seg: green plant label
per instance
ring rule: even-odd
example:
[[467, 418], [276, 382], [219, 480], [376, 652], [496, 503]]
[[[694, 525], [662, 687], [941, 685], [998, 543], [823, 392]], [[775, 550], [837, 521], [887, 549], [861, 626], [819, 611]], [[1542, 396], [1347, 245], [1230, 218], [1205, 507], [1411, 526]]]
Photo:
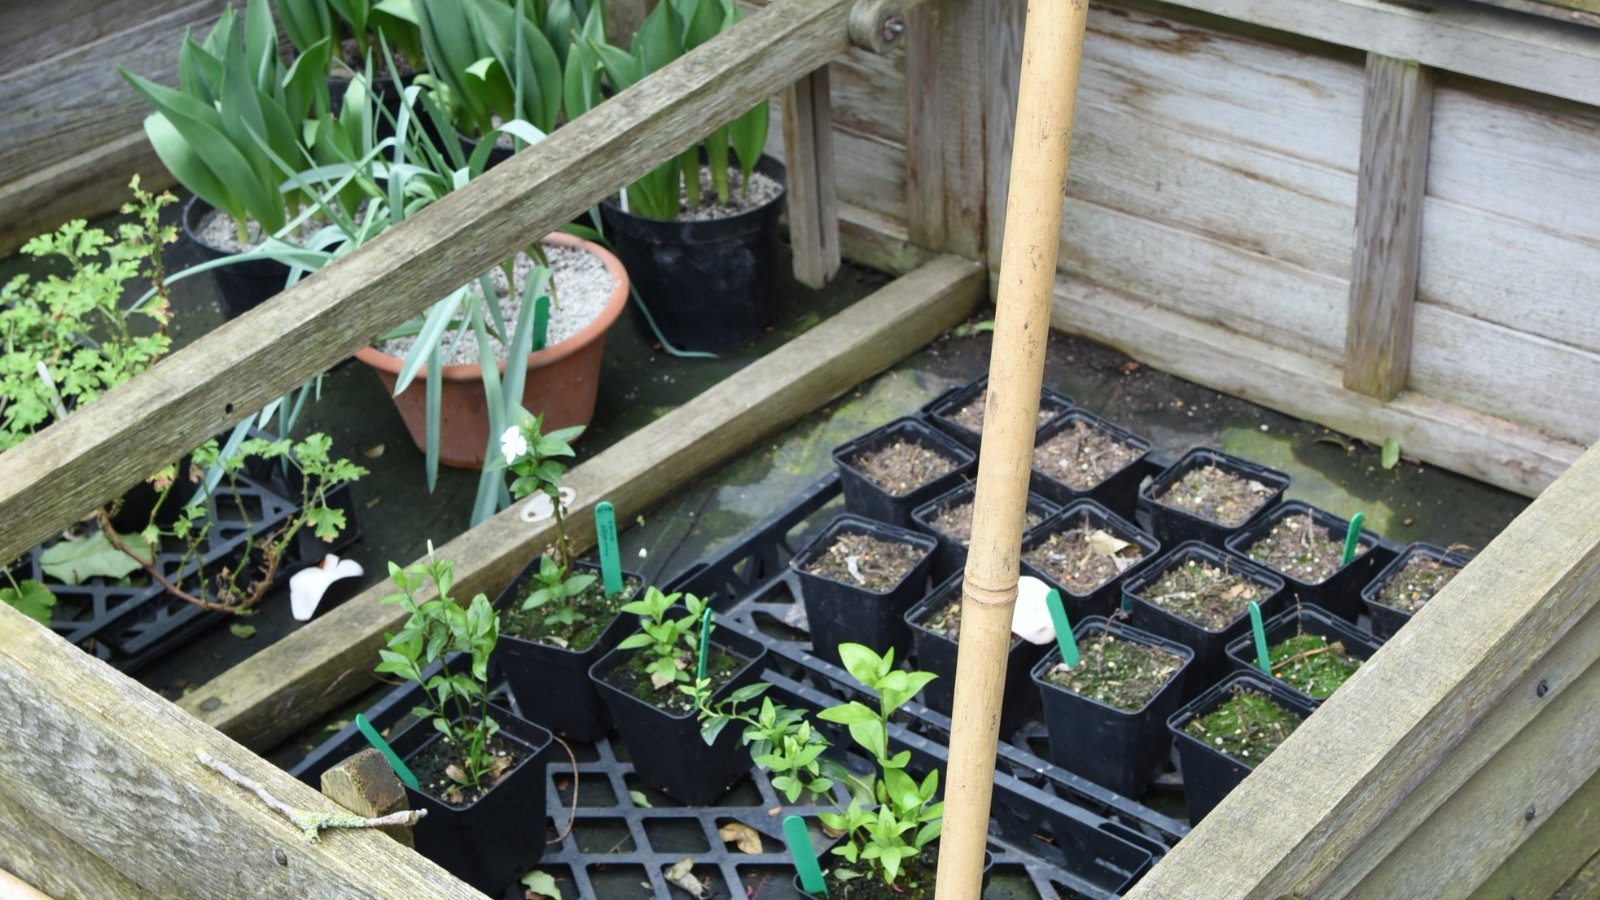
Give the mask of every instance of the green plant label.
[[826, 896], [826, 890], [814, 848], [804, 820], [800, 815], [789, 815], [784, 819], [783, 826], [789, 850], [804, 891], [816, 896]]
[[550, 296], [542, 295], [535, 300], [533, 331], [531, 348], [536, 351], [544, 349], [547, 344], [549, 320]]
[[1258, 667], [1270, 678], [1272, 673], [1268, 648], [1260, 607], [1255, 601], [1249, 601], [1248, 608], [1256, 651]]
[[1046, 594], [1046, 604], [1051, 616], [1063, 662], [1069, 668], [1076, 667], [1080, 661], [1079, 651], [1071, 625], [1058, 590], [1052, 589]]
[[1341, 566], [1349, 565], [1356, 556], [1359, 545], [1360, 532], [1364, 524], [1364, 513], [1358, 512], [1351, 517], [1345, 539]]
[[622, 589], [623, 583], [622, 579], [618, 538], [613, 505], [608, 501], [600, 501], [595, 508], [596, 533], [602, 572], [603, 589], [607, 597], [616, 596]]

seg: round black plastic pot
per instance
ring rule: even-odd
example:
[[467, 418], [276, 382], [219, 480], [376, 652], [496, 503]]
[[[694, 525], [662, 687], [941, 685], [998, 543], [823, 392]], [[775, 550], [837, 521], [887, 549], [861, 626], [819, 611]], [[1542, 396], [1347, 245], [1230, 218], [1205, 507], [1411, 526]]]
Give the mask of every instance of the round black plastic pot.
[[1178, 546], [1155, 562], [1127, 580], [1123, 589], [1123, 601], [1132, 626], [1191, 648], [1194, 652], [1185, 688], [1185, 699], [1226, 675], [1233, 667], [1226, 655], [1227, 643], [1250, 632], [1248, 612], [1242, 612], [1220, 630], [1212, 630], [1175, 614], [1147, 599], [1149, 590], [1166, 573], [1190, 561], [1209, 563], [1246, 579], [1262, 589], [1258, 604], [1264, 616], [1269, 617], [1280, 611], [1285, 601], [1285, 583], [1280, 576], [1260, 565], [1199, 541], [1188, 541]]
[[[454, 806], [423, 791], [407, 788], [411, 809], [426, 810], [427, 814], [412, 828], [417, 851], [475, 888], [497, 897], [519, 871], [537, 862], [545, 849], [546, 788], [545, 767], [551, 742], [550, 732], [499, 707], [490, 712], [500, 727], [500, 734], [516, 745], [521, 757], [515, 767], [474, 803], [464, 807]], [[430, 721], [420, 721], [393, 739], [390, 745], [404, 759], [410, 759], [431, 742], [442, 738]]]
[[[778, 248], [778, 225], [784, 206], [782, 193], [771, 202], [732, 217], [700, 221], [671, 221], [647, 219], [622, 210], [613, 200], [601, 204], [601, 213], [611, 242], [662, 336], [677, 347], [688, 350], [721, 351], [741, 346], [760, 334], [772, 319]], [[754, 170], [784, 184], [784, 165], [764, 155]], [[642, 314], [635, 308], [635, 323], [645, 337], [654, 337]]]
[[[975, 452], [979, 450], [981, 442], [981, 430], [974, 430], [956, 421], [954, 417], [958, 412], [985, 395], [989, 378], [985, 375], [972, 382], [943, 393], [925, 406], [923, 410], [933, 424]], [[1045, 386], [1041, 391], [1039, 406], [1041, 412], [1046, 414], [1044, 423], [1039, 426], [1039, 430], [1059, 415], [1074, 409], [1075, 405], [1069, 396]]]
[[1021, 562], [1021, 574], [1030, 575], [1059, 590], [1064, 608], [1074, 624], [1089, 616], [1109, 616], [1120, 604], [1122, 586], [1128, 578], [1155, 559], [1160, 550], [1160, 544], [1152, 537], [1094, 500], [1081, 499], [1071, 503], [1025, 534], [1021, 550], [1024, 556], [1045, 541], [1052, 533], [1069, 530], [1086, 522], [1090, 527], [1103, 529], [1115, 537], [1138, 546], [1142, 553], [1141, 559], [1087, 593], [1077, 593], [1062, 585], [1053, 575], [1024, 558]]
[[[975, 492], [975, 482], [963, 482], [912, 510], [910, 518], [915, 527], [935, 537], [938, 543], [931, 571], [932, 578], [937, 582], [963, 572], [968, 551], [967, 541], [940, 530], [935, 524], [941, 511], [949, 507], [972, 502]], [[1027, 510], [1038, 517], [1039, 524], [1059, 510], [1057, 505], [1031, 492], [1027, 497]]]
[[[388, 113], [388, 117], [379, 114], [373, 124], [376, 136], [380, 139], [394, 136], [394, 129], [389, 117], [397, 120], [404, 101], [402, 88], [396, 86], [394, 79], [390, 76], [381, 76], [371, 79], [371, 90], [378, 98], [380, 107]], [[331, 114], [337, 117], [342, 110], [344, 99], [351, 86], [352, 78], [347, 75], [330, 76], [328, 83]], [[422, 113], [420, 104], [416, 112]]]
[[1185, 802], [1191, 825], [1198, 824], [1236, 786], [1252, 771], [1251, 767], [1184, 732], [1184, 728], [1193, 720], [1205, 717], [1231, 698], [1235, 689], [1249, 689], [1266, 696], [1303, 719], [1311, 714], [1314, 709], [1279, 683], [1262, 677], [1258, 672], [1238, 672], [1230, 678], [1211, 687], [1175, 713], [1167, 722], [1178, 751], [1180, 769], [1183, 775]]
[[[1337, 641], [1343, 644], [1347, 655], [1364, 661], [1378, 650], [1382, 642], [1367, 635], [1339, 617], [1315, 606], [1302, 604], [1282, 611], [1264, 622], [1263, 628], [1269, 648], [1301, 633], [1315, 634], [1331, 643]], [[1226, 653], [1234, 668], [1263, 675], [1257, 663], [1253, 634], [1247, 633], [1227, 643]], [[1274, 675], [1273, 680], [1310, 707], [1320, 706], [1325, 698], [1318, 698], [1292, 687]]]
[[[905, 659], [910, 650], [911, 638], [903, 614], [922, 596], [927, 585], [927, 574], [937, 542], [932, 537], [847, 513], [836, 517], [818, 538], [791, 559], [789, 565], [798, 576], [814, 656], [837, 665], [842, 664], [836, 647], [845, 641], [863, 644], [880, 654], [893, 646], [897, 659]], [[846, 533], [863, 533], [877, 539], [908, 544], [922, 551], [922, 557], [893, 588], [880, 592], [806, 572], [806, 567], [827, 552], [839, 535]]]
[[[1361, 589], [1374, 575], [1376, 557], [1373, 551], [1380, 543], [1379, 535], [1362, 528], [1356, 558], [1319, 582], [1309, 582], [1271, 566], [1286, 582], [1291, 602], [1316, 605], [1352, 622], [1356, 621], [1362, 609]], [[1326, 530], [1334, 541], [1342, 545], [1349, 527], [1349, 522], [1323, 510], [1300, 501], [1285, 501], [1225, 542], [1226, 548], [1240, 556], [1251, 558], [1249, 550], [1269, 534], [1276, 525], [1288, 517], [1308, 513], [1316, 525]]]
[[[501, 631], [493, 659], [524, 716], [570, 739], [595, 742], [609, 732], [612, 722], [589, 671], [594, 665], [638, 625], [636, 616], [618, 615], [608, 624], [591, 647], [575, 651]], [[518, 602], [539, 569], [540, 558], [535, 558], [496, 599], [495, 608], [506, 609]], [[599, 566], [579, 560], [573, 567], [599, 576]], [[630, 579], [643, 585], [642, 577], [624, 571], [624, 584]]]
[[[272, 259], [260, 259], [234, 263], [209, 270], [217, 287], [222, 309], [226, 318], [236, 318], [285, 289], [289, 273], [289, 266]], [[184, 205], [181, 220], [184, 236], [193, 243], [204, 263], [223, 258], [235, 252], [203, 242], [198, 236], [201, 220], [214, 208], [197, 197], [191, 197]]]
[[1151, 447], [1150, 442], [1100, 417], [1079, 409], [1074, 409], [1046, 424], [1036, 435], [1035, 450], [1060, 432], [1082, 422], [1095, 429], [1106, 432], [1119, 441], [1136, 449], [1139, 454], [1120, 469], [1088, 488], [1078, 489], [1060, 481], [1034, 467], [1030, 479], [1030, 490], [1063, 506], [1079, 499], [1094, 499], [1119, 515], [1133, 517], [1136, 508], [1139, 489], [1144, 473], [1144, 461]]
[[[1290, 482], [1288, 474], [1209, 448], [1195, 447], [1140, 491], [1138, 503], [1149, 514], [1152, 533], [1165, 545], [1172, 546], [1191, 539], [1221, 547], [1227, 539], [1278, 503]], [[1234, 476], [1261, 484], [1265, 490], [1260, 495], [1260, 504], [1242, 523], [1229, 525], [1166, 504], [1159, 499], [1191, 470], [1211, 466]]]
[[[739, 742], [739, 728], [725, 728], [710, 747], [701, 739], [699, 717], [693, 710], [677, 714], [661, 709], [608, 681], [609, 675], [632, 658], [638, 650], [611, 650], [589, 671], [630, 755], [636, 774], [643, 783], [688, 806], [706, 806], [716, 801], [751, 768], [748, 752]], [[767, 649], [759, 642], [725, 629], [715, 631], [711, 644], [740, 658], [744, 664], [711, 695], [712, 704], [759, 678]]]
[[1428, 543], [1412, 543], [1362, 590], [1362, 600], [1370, 615], [1372, 632], [1375, 637], [1386, 640], [1406, 624], [1414, 613], [1384, 604], [1378, 599], [1391, 580], [1397, 576], [1412, 559], [1419, 557], [1434, 560], [1444, 565], [1459, 568], [1464, 567], [1472, 558], [1471, 554], [1447, 550]]
[[[910, 527], [912, 510], [962, 483], [975, 466], [976, 456], [969, 450], [914, 417], [902, 417], [837, 447], [831, 452], [839, 472], [847, 511], [861, 516], [901, 527]], [[946, 474], [899, 493], [892, 493], [875, 482], [861, 470], [857, 461], [862, 456], [890, 446], [897, 442], [917, 445], [953, 463], [955, 467]]]
[[[792, 883], [794, 892], [803, 897], [813, 898], [824, 897], [836, 897], [840, 895], [843, 883], [835, 882], [831, 892], [827, 892], [829, 866], [834, 858], [826, 855], [818, 859], [818, 865], [824, 872], [825, 894], [813, 894], [805, 890], [798, 875], [794, 877]], [[987, 890], [990, 880], [991, 870], [994, 863], [991, 851], [985, 850], [981, 881], [980, 892]], [[926, 853], [928, 848], [935, 847], [936, 842], [923, 849]]]
[[1181, 656], [1185, 662], [1142, 708], [1134, 711], [1121, 710], [1050, 683], [1045, 676], [1062, 662], [1060, 650], [1055, 648], [1034, 666], [1031, 675], [1038, 687], [1049, 737], [1050, 757], [1054, 763], [1131, 799], [1141, 796], [1170, 754], [1171, 738], [1165, 727], [1168, 716], [1180, 705], [1182, 688], [1192, 649], [1101, 617], [1092, 617], [1075, 625], [1072, 632], [1080, 645], [1107, 632], [1117, 639], [1158, 647]]
[[[935, 674], [937, 678], [926, 686], [920, 694], [921, 701], [931, 709], [949, 716], [952, 712], [958, 642], [925, 626], [926, 619], [952, 602], [960, 599], [963, 577], [959, 572], [940, 584], [906, 613], [905, 620], [912, 636], [914, 657], [917, 669]], [[1038, 709], [1038, 694], [1030, 684], [1029, 670], [1047, 648], [1033, 644], [1013, 635], [1008, 649], [1001, 712], [1000, 734], [1002, 741]]]

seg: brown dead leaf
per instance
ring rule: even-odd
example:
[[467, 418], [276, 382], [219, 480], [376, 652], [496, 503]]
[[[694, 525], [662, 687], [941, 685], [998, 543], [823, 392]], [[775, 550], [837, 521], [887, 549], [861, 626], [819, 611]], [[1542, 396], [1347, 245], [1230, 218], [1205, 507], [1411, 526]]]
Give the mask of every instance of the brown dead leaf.
[[844, 833], [844, 831], [831, 828], [831, 827], [822, 823], [821, 828], [823, 834], [830, 838], [836, 838], [841, 837]]
[[513, 767], [515, 760], [511, 755], [501, 755], [495, 757], [491, 762], [488, 771], [491, 780], [497, 781], [501, 778]]
[[465, 772], [459, 765], [451, 764], [446, 767], [445, 772], [446, 776], [457, 783], [463, 784], [469, 781]]
[[1223, 594], [1223, 600], [1231, 600], [1235, 599], [1248, 589], [1249, 585], [1241, 582], [1235, 585]]
[[753, 828], [740, 822], [734, 821], [721, 826], [718, 833], [720, 839], [727, 843], [733, 843], [741, 853], [752, 854], [759, 854], [764, 852], [760, 835]]
[[670, 867], [665, 874], [666, 880], [689, 893], [696, 900], [704, 900], [710, 896], [709, 891], [692, 872], [694, 861], [692, 857], [685, 857]]
[[1088, 540], [1095, 554], [1102, 556], [1115, 557], [1124, 550], [1132, 546], [1130, 542], [1121, 539], [1102, 529], [1096, 529], [1088, 534]]

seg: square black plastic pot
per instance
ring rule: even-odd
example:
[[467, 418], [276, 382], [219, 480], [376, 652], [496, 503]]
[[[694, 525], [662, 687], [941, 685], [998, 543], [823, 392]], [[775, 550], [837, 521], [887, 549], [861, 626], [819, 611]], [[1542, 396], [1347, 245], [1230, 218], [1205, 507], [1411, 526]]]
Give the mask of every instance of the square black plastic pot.
[[[965, 482], [913, 509], [911, 519], [915, 527], [935, 537], [938, 542], [931, 571], [932, 576], [937, 582], [964, 571], [969, 543], [938, 529], [934, 523], [940, 512], [948, 507], [971, 502], [975, 493], [975, 482]], [[1060, 509], [1057, 505], [1035, 494], [1029, 493], [1027, 497], [1027, 510], [1038, 515], [1041, 523]]]
[[1285, 601], [1285, 582], [1278, 574], [1249, 560], [1199, 541], [1187, 541], [1128, 579], [1123, 587], [1123, 603], [1132, 626], [1191, 648], [1194, 652], [1184, 693], [1186, 699], [1226, 675], [1233, 667], [1226, 654], [1228, 642], [1250, 632], [1248, 612], [1243, 612], [1220, 630], [1212, 631], [1195, 622], [1177, 615], [1146, 599], [1146, 591], [1167, 572], [1190, 561], [1203, 561], [1240, 575], [1265, 590], [1261, 600], [1257, 601], [1264, 617], [1270, 617], [1281, 610]]
[[[924, 407], [924, 413], [935, 426], [975, 452], [980, 449], [982, 430], [973, 430], [955, 421], [953, 417], [962, 409], [984, 395], [989, 377], [985, 375], [972, 382], [945, 392]], [[1042, 412], [1047, 413], [1044, 423], [1039, 426], [1040, 430], [1056, 417], [1076, 408], [1070, 397], [1049, 387], [1042, 387], [1038, 406]]]
[[[546, 785], [545, 768], [552, 739], [548, 731], [497, 706], [491, 712], [503, 735], [518, 745], [523, 758], [482, 797], [466, 807], [452, 805], [424, 791], [406, 787], [411, 809], [426, 810], [428, 814], [412, 828], [417, 851], [480, 891], [497, 896], [520, 871], [537, 863], [545, 848], [546, 814]], [[430, 720], [422, 720], [392, 739], [391, 746], [402, 759], [411, 759], [427, 745], [442, 738]]]
[[[1361, 589], [1374, 575], [1376, 556], [1373, 551], [1379, 546], [1380, 536], [1364, 527], [1360, 533], [1358, 551], [1353, 560], [1319, 582], [1310, 582], [1267, 565], [1285, 580], [1290, 597], [1289, 602], [1317, 605], [1354, 623], [1362, 612]], [[1309, 513], [1316, 525], [1329, 532], [1334, 541], [1342, 545], [1349, 527], [1349, 521], [1301, 501], [1286, 501], [1225, 542], [1227, 549], [1242, 557], [1250, 558], [1249, 549], [1269, 534], [1274, 527], [1289, 516]]]
[[[748, 750], [739, 744], [740, 728], [725, 728], [710, 747], [701, 738], [698, 716], [694, 710], [676, 714], [663, 710], [608, 681], [609, 675], [641, 651], [614, 649], [599, 660], [590, 671], [641, 782], [688, 806], [706, 806], [716, 801], [751, 768]], [[713, 703], [760, 678], [767, 650], [761, 643], [727, 629], [715, 630], [712, 644], [744, 660], [743, 665], [712, 694]]]
[[[842, 664], [836, 648], [842, 642], [862, 643], [880, 654], [893, 646], [897, 659], [905, 659], [911, 648], [911, 640], [903, 616], [924, 593], [937, 540], [927, 535], [848, 513], [837, 516], [817, 538], [792, 558], [789, 564], [798, 577], [814, 655], [836, 665]], [[923, 557], [895, 586], [882, 593], [806, 572], [805, 567], [825, 553], [839, 535], [845, 533], [865, 533], [879, 540], [909, 544], [923, 552]]]
[[[912, 510], [965, 480], [975, 465], [976, 457], [972, 451], [914, 417], [902, 417], [835, 448], [832, 454], [838, 468], [847, 510], [858, 515], [902, 527], [910, 527]], [[956, 468], [944, 475], [901, 493], [890, 493], [867, 477], [857, 467], [855, 461], [860, 454], [876, 451], [893, 444], [897, 440], [914, 443], [953, 462]]]
[[1413, 613], [1379, 602], [1379, 597], [1389, 582], [1399, 574], [1410, 560], [1417, 557], [1431, 559], [1446, 565], [1462, 568], [1470, 561], [1473, 555], [1459, 551], [1450, 551], [1428, 543], [1417, 542], [1410, 545], [1363, 589], [1361, 595], [1363, 603], [1370, 615], [1372, 633], [1375, 637], [1385, 640], [1392, 636], [1409, 621]]
[[1050, 683], [1045, 676], [1062, 661], [1059, 648], [1052, 650], [1034, 666], [1031, 674], [1040, 691], [1052, 762], [1127, 797], [1136, 799], [1141, 796], [1170, 754], [1171, 740], [1165, 721], [1181, 702], [1181, 693], [1189, 661], [1194, 658], [1191, 648], [1100, 617], [1092, 617], [1075, 625], [1072, 632], [1080, 644], [1106, 632], [1119, 639], [1161, 648], [1179, 655], [1185, 662], [1142, 708], [1136, 711], [1120, 710]]
[[1178, 751], [1180, 768], [1183, 776], [1185, 801], [1190, 823], [1196, 825], [1236, 786], [1252, 771], [1252, 767], [1183, 732], [1188, 723], [1211, 713], [1228, 700], [1236, 688], [1247, 688], [1264, 695], [1304, 719], [1314, 711], [1298, 696], [1275, 681], [1266, 679], [1257, 672], [1241, 671], [1208, 689], [1175, 713], [1167, 722]]
[[1082, 422], [1097, 430], [1107, 432], [1119, 441], [1138, 450], [1137, 456], [1120, 469], [1086, 489], [1075, 488], [1035, 468], [1031, 472], [1030, 490], [1054, 502], [1064, 506], [1080, 499], [1093, 499], [1120, 515], [1132, 518], [1136, 508], [1139, 489], [1145, 470], [1144, 461], [1151, 447], [1149, 441], [1102, 418], [1080, 409], [1074, 409], [1050, 422], [1036, 434], [1035, 449], [1062, 431]]
[[[603, 630], [594, 644], [583, 650], [572, 650], [528, 639], [502, 631], [493, 658], [525, 717], [573, 740], [596, 741], [610, 731], [612, 722], [588, 671], [638, 625], [636, 616], [618, 614]], [[503, 610], [516, 603], [538, 570], [541, 558], [535, 558], [497, 598], [494, 607]], [[600, 575], [599, 566], [579, 560], [573, 567]], [[643, 578], [633, 573], [623, 572], [624, 584], [631, 578], [643, 585]]]
[[[1340, 641], [1349, 656], [1366, 661], [1383, 643], [1362, 632], [1343, 619], [1313, 605], [1300, 605], [1283, 610], [1263, 623], [1263, 628], [1269, 648], [1302, 632], [1318, 635], [1329, 642]], [[1247, 633], [1227, 643], [1227, 655], [1234, 668], [1264, 675], [1257, 664], [1253, 633]], [[1325, 698], [1317, 698], [1292, 687], [1273, 675], [1276, 683], [1311, 707], [1320, 706]]]
[[[911, 632], [916, 669], [938, 675], [937, 679], [927, 685], [920, 694], [920, 700], [932, 710], [948, 715], [952, 712], [958, 642], [923, 626], [927, 617], [953, 600], [959, 600], [964, 576], [959, 572], [941, 583], [906, 613], [905, 620]], [[1032, 666], [1048, 648], [1032, 644], [1013, 634], [1007, 653], [1000, 730], [1002, 741], [1038, 709], [1038, 693], [1033, 688], [1028, 675]]]
[[[1230, 537], [1265, 513], [1278, 503], [1290, 482], [1289, 475], [1210, 448], [1195, 447], [1140, 491], [1138, 505], [1149, 514], [1152, 533], [1165, 545], [1171, 546], [1190, 540], [1200, 541], [1219, 547]], [[1164, 503], [1159, 499], [1189, 472], [1207, 466], [1213, 466], [1227, 473], [1261, 484], [1267, 488], [1261, 504], [1245, 521], [1232, 526]]]
[[1095, 501], [1084, 499], [1070, 504], [1025, 534], [1021, 550], [1026, 554], [1043, 542], [1053, 533], [1068, 530], [1087, 519], [1090, 525], [1101, 528], [1114, 536], [1139, 546], [1144, 556], [1127, 569], [1087, 593], [1079, 594], [1061, 585], [1054, 576], [1025, 559], [1020, 562], [1021, 573], [1034, 577], [1059, 590], [1064, 607], [1071, 621], [1075, 623], [1089, 616], [1108, 616], [1119, 606], [1122, 586], [1129, 577], [1154, 560], [1160, 550], [1160, 544], [1152, 537]]

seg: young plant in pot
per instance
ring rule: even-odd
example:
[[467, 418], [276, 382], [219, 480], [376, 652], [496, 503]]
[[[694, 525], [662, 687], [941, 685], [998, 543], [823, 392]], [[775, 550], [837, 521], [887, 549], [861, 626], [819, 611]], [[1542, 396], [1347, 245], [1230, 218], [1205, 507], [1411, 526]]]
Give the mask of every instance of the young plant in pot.
[[1228, 549], [1272, 569], [1283, 577], [1295, 602], [1315, 605], [1355, 623], [1362, 609], [1360, 591], [1373, 575], [1379, 536], [1365, 528], [1351, 535], [1351, 522], [1300, 501], [1286, 501], [1225, 542]]
[[622, 612], [637, 616], [640, 627], [590, 669], [641, 782], [686, 805], [708, 805], [718, 799], [749, 770], [740, 756], [739, 736], [730, 730], [717, 735], [709, 747], [702, 740], [698, 710], [703, 690], [714, 704], [758, 680], [767, 649], [759, 642], [726, 630], [714, 638], [706, 636], [707, 653], [701, 657], [702, 632], [710, 628], [707, 603], [694, 595], [665, 594], [651, 585], [641, 598], [625, 606]]
[[597, 567], [575, 560], [565, 526], [565, 505], [560, 483], [566, 467], [559, 461], [573, 455], [569, 442], [582, 429], [575, 427], [544, 433], [539, 415], [503, 434], [501, 450], [514, 479], [511, 488], [512, 497], [541, 496], [548, 499], [557, 537], [551, 548], [528, 565], [495, 601], [502, 617], [502, 635], [495, 659], [521, 709], [528, 718], [574, 739], [592, 741], [604, 736], [612, 724], [588, 672], [596, 661], [618, 645], [633, 623], [622, 611], [637, 594], [644, 579], [624, 572], [622, 590], [608, 594]]
[[1164, 544], [1171, 546], [1191, 540], [1202, 541], [1218, 547], [1260, 513], [1278, 502], [1291, 481], [1289, 475], [1210, 448], [1195, 447], [1139, 492], [1139, 506], [1149, 512], [1152, 533]]
[[1268, 668], [1261, 669], [1253, 634], [1247, 634], [1233, 640], [1227, 645], [1227, 654], [1236, 668], [1255, 671], [1275, 679], [1307, 705], [1318, 706], [1344, 683], [1381, 645], [1342, 619], [1312, 605], [1296, 605], [1277, 614], [1264, 623], [1263, 630], [1268, 649]]
[[1075, 621], [1094, 615], [1108, 616], [1119, 604], [1121, 586], [1135, 568], [1157, 556], [1160, 546], [1158, 542], [1097, 502], [1084, 499], [1070, 504], [1024, 535], [1021, 557], [1021, 571], [1059, 589], [1067, 614]]
[[836, 517], [817, 538], [792, 558], [789, 564], [798, 577], [814, 655], [828, 662], [839, 664], [837, 646], [850, 640], [883, 652], [893, 648], [903, 657], [909, 653], [911, 639], [903, 618], [906, 611], [923, 595], [936, 541], [928, 536], [847, 513]]
[[1472, 556], [1464, 547], [1441, 548], [1428, 543], [1413, 543], [1382, 571], [1362, 592], [1363, 601], [1370, 615], [1373, 635], [1381, 640], [1391, 637], [1471, 560]]
[[[784, 193], [783, 165], [763, 154], [768, 128], [768, 105], [763, 101], [629, 186], [616, 201], [606, 201], [600, 209], [612, 241], [638, 289], [646, 319], [640, 329], [651, 326], [665, 342], [691, 351], [722, 351], [741, 346], [759, 334], [772, 320], [778, 246], [778, 227]], [[657, 4], [634, 35], [629, 52], [589, 37], [611, 87], [619, 93], [735, 24], [742, 16], [739, 5], [713, 0], [673, 0]], [[569, 116], [586, 111], [568, 107]]]
[[1180, 765], [1184, 778], [1185, 802], [1191, 824], [1198, 824], [1218, 803], [1300, 725], [1313, 710], [1279, 684], [1262, 678], [1259, 673], [1239, 672], [1207, 690], [1175, 713], [1167, 723], [1178, 749]]
[[836, 447], [832, 455], [838, 468], [847, 511], [901, 527], [909, 527], [913, 509], [957, 485], [976, 464], [976, 454], [914, 417], [903, 417]]
[[[417, 850], [480, 890], [499, 894], [519, 869], [538, 861], [545, 845], [545, 758], [551, 739], [548, 731], [491, 705], [488, 678], [489, 661], [499, 635], [497, 614], [482, 593], [463, 606], [452, 599], [453, 565], [449, 560], [431, 560], [404, 568], [390, 562], [389, 573], [398, 590], [381, 601], [401, 606], [409, 616], [405, 625], [388, 639], [375, 671], [419, 685], [427, 701], [412, 711], [422, 721], [392, 739], [392, 748], [415, 774], [418, 787], [406, 787], [412, 807], [429, 812], [413, 829]], [[430, 665], [446, 660], [445, 670], [427, 676]]]
[[1045, 425], [1038, 433], [1033, 453], [1030, 490], [1056, 503], [1066, 505], [1080, 499], [1094, 499], [1118, 515], [1133, 516], [1143, 474], [1143, 462], [1151, 446], [1149, 441], [1083, 410], [1073, 410]]
[[[918, 668], [938, 676], [922, 692], [921, 701], [930, 708], [947, 716], [952, 714], [956, 665], [961, 623], [963, 573], [958, 571], [932, 590], [905, 614], [905, 620], [912, 636], [914, 660]], [[1030, 682], [1029, 671], [1045, 651], [1043, 646], [1033, 644], [1014, 634], [1008, 647], [1000, 726], [1002, 740], [1038, 709], [1038, 694]]]
[[[332, 101], [335, 108], [353, 79], [362, 77], [387, 108], [398, 112], [401, 89], [423, 65], [422, 39], [413, 2], [403, 0], [273, 0], [284, 34], [301, 55], [325, 42], [330, 49], [328, 76]], [[374, 77], [360, 74], [370, 58], [380, 63]]]

